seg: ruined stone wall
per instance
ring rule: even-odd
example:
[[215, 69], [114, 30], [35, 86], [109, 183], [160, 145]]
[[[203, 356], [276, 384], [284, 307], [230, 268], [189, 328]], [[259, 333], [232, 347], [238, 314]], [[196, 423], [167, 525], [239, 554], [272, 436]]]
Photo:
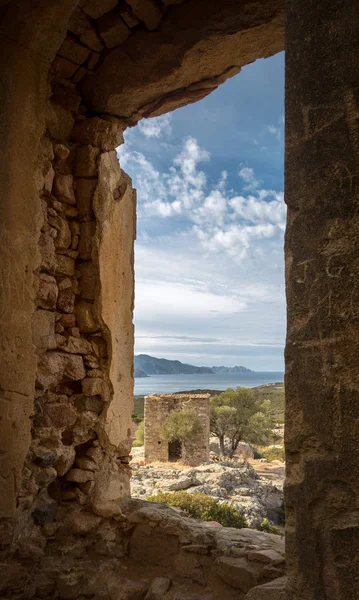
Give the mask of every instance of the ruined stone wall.
[[111, 516], [119, 512], [115, 502], [129, 493], [130, 418], [132, 406], [132, 384], [131, 371], [133, 347], [132, 319], [133, 271], [133, 250], [135, 211], [135, 197], [129, 178], [120, 169], [114, 149], [122, 139], [122, 128], [111, 121], [88, 117], [74, 86], [56, 77], [52, 80], [52, 95], [48, 105], [46, 132], [41, 141], [40, 157], [42, 169], [41, 191], [42, 223], [40, 239], [41, 263], [35, 272], [36, 310], [32, 318], [33, 340], [37, 356], [35, 404], [32, 420], [32, 442], [24, 470], [20, 502], [25, 508], [31, 507], [35, 521], [52, 520], [57, 502], [76, 502], [82, 505], [91, 504], [95, 513]]
[[160, 394], [145, 397], [145, 404], [144, 417], [145, 425], [144, 444], [145, 462], [167, 462], [169, 458], [168, 442], [163, 439], [163, 429], [167, 416], [174, 410], [189, 409], [194, 410], [198, 418], [201, 430], [195, 437], [182, 448], [182, 461], [193, 466], [209, 461], [209, 427], [210, 417], [209, 394]]

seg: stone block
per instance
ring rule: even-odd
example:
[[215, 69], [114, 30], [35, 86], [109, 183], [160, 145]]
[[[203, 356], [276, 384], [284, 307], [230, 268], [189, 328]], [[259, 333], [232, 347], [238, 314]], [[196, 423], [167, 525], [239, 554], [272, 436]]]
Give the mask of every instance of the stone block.
[[171, 584], [171, 580], [165, 577], [157, 577], [151, 581], [150, 587], [145, 597], [145, 600], [162, 600], [165, 595], [169, 589]]
[[83, 510], [79, 512], [80, 511], [75, 510], [69, 514], [66, 518], [62, 528], [64, 532], [74, 535], [87, 535], [95, 531], [101, 522], [101, 518], [97, 516], [92, 513]]
[[247, 556], [248, 560], [252, 561], [261, 562], [266, 564], [275, 562], [277, 565], [284, 561], [284, 557], [273, 549], [267, 548], [269, 549], [253, 550], [247, 552]]
[[46, 233], [41, 233], [39, 240], [39, 248], [41, 259], [40, 268], [48, 271], [53, 272], [56, 268], [56, 261], [54, 240], [51, 236]]
[[99, 33], [108, 48], [113, 48], [120, 45], [126, 41], [130, 34], [130, 30], [121, 18], [116, 11], [111, 11], [110, 13], [106, 14], [98, 20], [98, 27]]
[[136, 16], [142, 21], [143, 21], [148, 30], [153, 30], [157, 28], [162, 18], [162, 14], [157, 3], [153, 0], [127, 0], [127, 2], [131, 7]]
[[57, 453], [58, 457], [55, 465], [54, 465], [58, 475], [60, 477], [64, 476], [69, 470], [72, 466], [74, 462], [76, 456], [74, 447], [71, 445], [68, 446], [60, 444], [62, 445], [57, 449]]
[[54, 403], [45, 405], [42, 414], [34, 419], [34, 427], [43, 427], [64, 428], [73, 426], [77, 419], [77, 413], [69, 404]]
[[230, 586], [243, 592], [248, 592], [249, 590], [257, 585], [259, 578], [259, 570], [254, 565], [243, 558], [235, 558], [224, 556], [217, 559], [215, 563], [217, 575]]
[[97, 180], [88, 179], [82, 178], [78, 178], [76, 181], [76, 193], [78, 214], [80, 219], [87, 217], [93, 217], [92, 201], [93, 197], [97, 184]]
[[59, 55], [79, 65], [83, 64], [88, 58], [90, 54], [90, 50], [85, 46], [76, 41], [73, 37], [67, 36], [64, 41], [58, 52]]
[[84, 145], [90, 145], [99, 147], [104, 151], [111, 151], [123, 143], [123, 127], [120, 121], [114, 119], [112, 120], [102, 119], [98, 117], [94, 117], [77, 123], [73, 129], [72, 136], [74, 141]]
[[61, 140], [66, 140], [70, 139], [75, 121], [71, 112], [56, 104], [49, 102], [47, 104], [46, 122], [48, 131], [52, 139]]
[[92, 492], [91, 498], [94, 512], [99, 515], [105, 517], [123, 516], [120, 506], [120, 500], [126, 497], [130, 496], [130, 483], [128, 471], [124, 469], [119, 469], [115, 462], [111, 462], [106, 465], [102, 464], [100, 469], [95, 475], [95, 486]]
[[91, 459], [90, 457], [86, 456], [81, 456], [76, 459], [76, 461], [75, 465], [80, 469], [84, 470], [95, 471], [97, 470], [97, 466], [96, 462]]
[[77, 177], [91, 177], [96, 176], [98, 172], [97, 161], [99, 154], [99, 149], [88, 144], [83, 146], [78, 146], [76, 150], [75, 175]]
[[139, 24], [139, 21], [133, 12], [129, 7], [129, 6], [125, 4], [125, 5], [121, 4], [118, 9], [121, 16], [121, 17], [128, 27], [130, 28], [134, 27]]
[[73, 176], [68, 174], [56, 173], [54, 180], [53, 189], [53, 194], [61, 201], [67, 204], [74, 205], [76, 204], [73, 182]]
[[57, 309], [67, 313], [73, 313], [75, 300], [75, 295], [71, 287], [63, 290], [59, 291], [58, 295], [57, 304]]
[[57, 235], [54, 242], [56, 248], [69, 248], [71, 241], [71, 232], [67, 221], [59, 216], [49, 218], [49, 224], [54, 227], [57, 231]]
[[88, 397], [81, 394], [73, 395], [71, 399], [79, 412], [88, 411], [94, 412], [99, 415], [102, 410], [104, 403], [99, 395]]
[[116, 6], [119, 0], [87, 0], [83, 6], [82, 9], [84, 12], [94, 19], [97, 19], [103, 15], [108, 12]]
[[79, 252], [79, 257], [84, 260], [90, 260], [92, 255], [92, 244], [93, 238], [95, 231], [95, 222], [91, 221], [86, 221], [80, 224], [80, 229]]
[[175, 535], [168, 534], [162, 531], [157, 528], [153, 528], [146, 524], [138, 524], [131, 537], [129, 550], [131, 559], [148, 565], [166, 567], [171, 566], [176, 558], [178, 553], [179, 538]]
[[83, 338], [79, 337], [69, 336], [64, 343], [61, 348], [64, 352], [68, 352], [74, 354], [88, 354], [92, 347], [90, 342]]
[[52, 71], [58, 75], [65, 78], [71, 78], [78, 69], [78, 65], [61, 56], [56, 56], [52, 63]]
[[68, 29], [77, 36], [84, 45], [93, 50], [100, 51], [105, 47], [95, 28], [91, 23], [89, 18], [81, 9], [77, 8], [72, 12], [69, 23]]
[[75, 263], [74, 259], [65, 255], [60, 254], [56, 254], [55, 261], [56, 262], [55, 267], [55, 273], [59, 275], [65, 275], [73, 277], [75, 272]]
[[49, 389], [50, 387], [54, 387], [65, 381], [82, 380], [86, 375], [86, 373], [82, 357], [78, 355], [74, 355], [51, 351], [44, 354], [40, 359], [38, 364], [37, 381], [42, 389]]
[[103, 379], [99, 378], [88, 378], [86, 377], [82, 382], [82, 390], [84, 395], [87, 396], [95, 396], [100, 395], [103, 393], [104, 389], [104, 383]]
[[95, 300], [96, 287], [98, 282], [98, 277], [93, 262], [85, 262], [79, 265], [79, 269], [81, 276], [79, 282], [79, 289], [81, 297], [86, 300]]
[[56, 305], [58, 293], [58, 289], [55, 278], [51, 276], [44, 273], [38, 274], [35, 284], [36, 286], [36, 304], [40, 307], [46, 309], [54, 309]]
[[85, 333], [93, 333], [100, 330], [100, 328], [98, 324], [95, 320], [93, 313], [93, 305], [84, 301], [82, 301], [75, 305], [75, 312], [78, 325], [80, 332]]
[[67, 314], [63, 315], [60, 315], [60, 322], [61, 324], [65, 329], [74, 327], [76, 324], [76, 320], [75, 315], [71, 314]]
[[57, 345], [55, 335], [55, 313], [50, 311], [42, 310], [36, 310], [32, 318], [33, 341], [34, 345], [40, 350], [43, 351], [55, 349]]
[[66, 480], [78, 483], [84, 483], [88, 481], [92, 481], [94, 478], [94, 473], [91, 471], [74, 468], [69, 471], [66, 476]]
[[286, 577], [281, 577], [263, 585], [255, 587], [248, 592], [245, 597], [245, 600], [287, 600], [286, 587]]

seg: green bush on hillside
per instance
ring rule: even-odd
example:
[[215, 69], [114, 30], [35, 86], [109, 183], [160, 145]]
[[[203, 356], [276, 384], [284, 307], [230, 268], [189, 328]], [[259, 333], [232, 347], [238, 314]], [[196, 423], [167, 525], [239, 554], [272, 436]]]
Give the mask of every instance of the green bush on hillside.
[[276, 460], [283, 462], [285, 461], [285, 451], [284, 447], [268, 447], [270, 448], [261, 449], [260, 454], [261, 452], [261, 457], [266, 459], [270, 462]]
[[153, 502], [164, 503], [181, 509], [189, 516], [204, 521], [215, 521], [226, 527], [242, 528], [246, 526], [246, 522], [243, 516], [231, 505], [225, 502], [221, 503], [216, 499], [201, 493], [190, 494], [184, 491], [176, 492], [160, 492], [156, 495], [150, 496], [146, 500]]
[[270, 525], [268, 519], [264, 519], [261, 524], [259, 528], [260, 530], [261, 531], [272, 534], [277, 535], [283, 536], [284, 535], [282, 531], [277, 527], [273, 525]]

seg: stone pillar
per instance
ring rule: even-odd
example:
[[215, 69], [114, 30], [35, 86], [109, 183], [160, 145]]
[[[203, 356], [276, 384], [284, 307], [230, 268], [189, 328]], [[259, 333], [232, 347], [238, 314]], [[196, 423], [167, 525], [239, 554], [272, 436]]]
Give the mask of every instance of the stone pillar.
[[286, 160], [285, 173], [288, 216], [286, 247], [288, 326], [286, 353], [286, 432], [287, 478], [286, 485], [288, 600], [353, 600], [359, 596], [359, 513], [358, 509], [359, 475], [358, 415], [359, 295], [358, 271], [359, 267], [359, 91], [358, 46], [359, 11], [356, 3], [332, 0], [326, 2], [290, 0], [287, 5], [286, 58]]

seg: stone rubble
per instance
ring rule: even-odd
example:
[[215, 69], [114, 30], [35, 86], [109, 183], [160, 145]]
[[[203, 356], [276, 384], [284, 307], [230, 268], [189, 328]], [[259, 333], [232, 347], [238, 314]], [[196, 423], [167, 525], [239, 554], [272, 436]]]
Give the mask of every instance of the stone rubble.
[[234, 505], [237, 510], [245, 517], [249, 527], [258, 528], [264, 518], [272, 517], [280, 508], [283, 497], [283, 489], [284, 477], [280, 474], [273, 479], [265, 475], [259, 476], [249, 463], [226, 462], [204, 465], [198, 467], [190, 468], [172, 468], [168, 465], [142, 465], [132, 461], [131, 493], [133, 497], [144, 499], [161, 491], [174, 491], [185, 490], [191, 493], [200, 492]]

